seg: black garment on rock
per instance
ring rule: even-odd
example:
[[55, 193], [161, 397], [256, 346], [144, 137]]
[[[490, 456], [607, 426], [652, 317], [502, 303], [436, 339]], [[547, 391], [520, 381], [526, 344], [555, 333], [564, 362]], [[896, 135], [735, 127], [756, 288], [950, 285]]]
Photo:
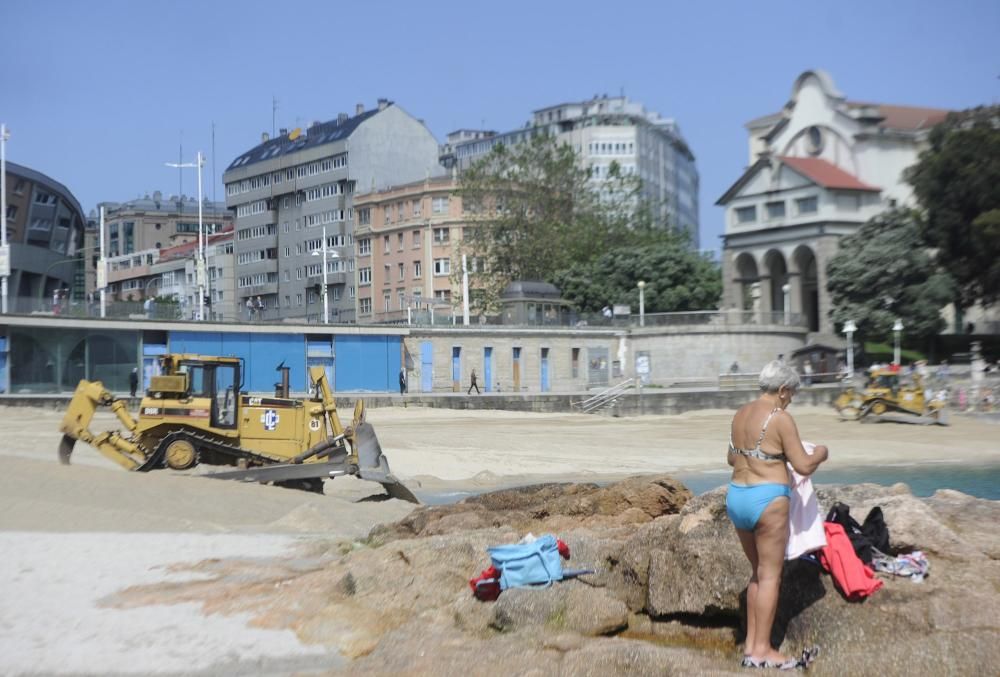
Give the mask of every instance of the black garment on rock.
[[889, 532], [880, 506], [873, 507], [865, 519], [864, 524], [859, 524], [850, 514], [850, 508], [845, 504], [837, 502], [831, 509], [825, 521], [840, 524], [851, 542], [856, 554], [866, 565], [872, 563], [874, 553], [873, 549], [885, 554], [889, 553]]

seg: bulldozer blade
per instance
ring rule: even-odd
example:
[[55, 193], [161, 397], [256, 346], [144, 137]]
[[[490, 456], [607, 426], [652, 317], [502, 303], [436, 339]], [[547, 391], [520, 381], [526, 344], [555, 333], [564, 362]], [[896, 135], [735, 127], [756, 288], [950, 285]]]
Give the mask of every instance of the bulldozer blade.
[[264, 483], [312, 479], [316, 478], [321, 479], [347, 474], [348, 470], [342, 454], [338, 459], [327, 462], [322, 462], [276, 465], [265, 466], [206, 474], [202, 477]]
[[58, 452], [60, 463], [65, 465], [69, 465], [72, 452], [75, 445], [76, 439], [68, 435], [63, 435], [58, 448]]
[[380, 483], [391, 497], [414, 503], [419, 504], [417, 497], [398, 480], [391, 472], [386, 458], [382, 451], [373, 427], [368, 422], [360, 422], [355, 429], [355, 440], [359, 462], [359, 475], [362, 479]]

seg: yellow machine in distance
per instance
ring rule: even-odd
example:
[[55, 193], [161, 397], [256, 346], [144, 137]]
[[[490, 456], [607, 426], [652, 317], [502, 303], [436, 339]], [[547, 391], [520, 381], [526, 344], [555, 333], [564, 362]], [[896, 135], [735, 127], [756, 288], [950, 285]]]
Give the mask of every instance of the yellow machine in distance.
[[[140, 405], [138, 420], [132, 417], [124, 400], [118, 399], [98, 382], [80, 381], [59, 428], [63, 435], [59, 450], [60, 461], [68, 465], [76, 440], [84, 441], [127, 470], [146, 471], [166, 466], [180, 471], [199, 463], [236, 466], [235, 470], [212, 473], [206, 477], [271, 483], [322, 492], [323, 479], [348, 474], [383, 484], [390, 496], [416, 502], [416, 497], [392, 475], [371, 425], [366, 422], [363, 401], [356, 402], [351, 426], [343, 426], [338, 415], [335, 400], [322, 366], [308, 370], [315, 395], [305, 400], [288, 397], [288, 368], [279, 366], [282, 378], [274, 397], [251, 396], [241, 391], [244, 366], [241, 358], [168, 353], [160, 358], [161, 375], [153, 376]], [[92, 432], [89, 427], [98, 406], [110, 407], [126, 431]]]
[[917, 373], [913, 374], [911, 383], [902, 383], [898, 370], [885, 368], [873, 370], [869, 375], [869, 380], [864, 389], [860, 392], [850, 387], [843, 391], [833, 403], [841, 417], [857, 420], [864, 419], [869, 416], [881, 417], [887, 414], [901, 414], [905, 417], [893, 419], [902, 421], [915, 420], [932, 423], [947, 424], [945, 402], [936, 398], [927, 398], [922, 377]]

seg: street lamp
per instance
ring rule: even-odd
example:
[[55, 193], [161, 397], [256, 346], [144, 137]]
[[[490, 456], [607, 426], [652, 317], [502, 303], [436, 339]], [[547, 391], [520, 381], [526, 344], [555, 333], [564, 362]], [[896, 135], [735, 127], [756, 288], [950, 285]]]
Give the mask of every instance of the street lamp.
[[894, 335], [894, 363], [897, 367], [901, 365], [900, 334], [904, 328], [901, 319], [897, 318], [892, 328]]
[[853, 377], [854, 369], [853, 335], [857, 328], [855, 322], [852, 320], [847, 320], [843, 326], [843, 330], [847, 337], [847, 367], [849, 377]]
[[[322, 256], [322, 287], [323, 309], [323, 316], [324, 324], [329, 324], [328, 300], [327, 277], [327, 259], [328, 253], [326, 231], [325, 226], [322, 231], [322, 246], [320, 250], [313, 250], [310, 255], [317, 256]], [[339, 258], [340, 254], [334, 251], [330, 253], [330, 258]]]
[[782, 285], [781, 289], [783, 294], [783, 306], [784, 322], [785, 326], [790, 325], [791, 314], [790, 309], [790, 294], [791, 286], [787, 283]]
[[204, 164], [204, 155], [198, 150], [196, 163], [165, 163], [167, 167], [178, 168], [197, 168], [198, 174], [198, 252], [196, 263], [196, 280], [199, 291], [198, 296], [198, 321], [204, 320], [205, 270], [205, 255], [204, 246], [205, 242], [203, 224], [202, 172], [202, 168]]
[[637, 284], [639, 291], [639, 308], [640, 326], [644, 328], [644, 289], [646, 285], [645, 281], [641, 280]]

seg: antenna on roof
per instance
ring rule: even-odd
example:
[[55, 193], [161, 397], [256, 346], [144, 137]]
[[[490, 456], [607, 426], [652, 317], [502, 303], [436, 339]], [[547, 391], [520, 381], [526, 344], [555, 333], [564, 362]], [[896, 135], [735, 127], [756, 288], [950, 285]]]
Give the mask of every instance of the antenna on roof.
[[[178, 165], [183, 164], [183, 130], [180, 130], [179, 154], [178, 159]], [[178, 166], [179, 182], [179, 189], [178, 194], [183, 196], [183, 191], [182, 187], [183, 181], [183, 173], [182, 169]]]
[[213, 214], [214, 216], [216, 201], [216, 171], [215, 160], [216, 156], [215, 143], [215, 124], [213, 120], [211, 124], [212, 138], [212, 190]]
[[276, 137], [275, 136], [275, 132], [276, 112], [278, 108], [278, 101], [276, 96], [272, 95], [272, 138]]

